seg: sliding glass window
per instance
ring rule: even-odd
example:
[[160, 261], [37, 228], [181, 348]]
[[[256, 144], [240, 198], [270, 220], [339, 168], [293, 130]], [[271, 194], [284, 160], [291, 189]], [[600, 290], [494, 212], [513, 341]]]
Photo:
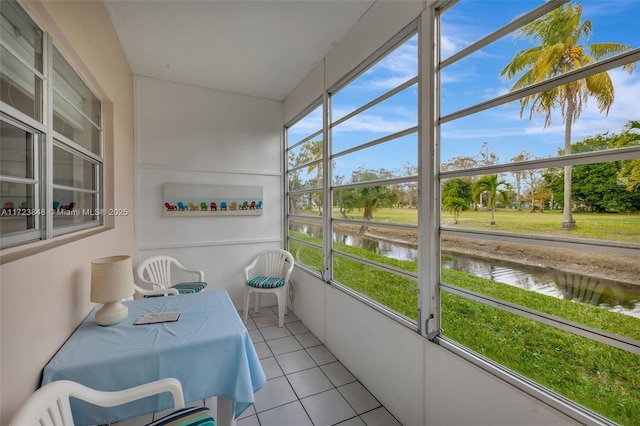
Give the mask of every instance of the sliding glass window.
[[287, 145], [286, 151], [287, 165], [286, 177], [287, 245], [297, 264], [306, 268], [317, 274], [323, 274], [324, 269], [323, 254], [324, 229], [323, 212], [325, 195], [323, 182], [324, 176], [324, 152], [325, 148], [323, 132], [323, 106], [317, 104], [285, 128]]
[[511, 382], [528, 390], [541, 386], [546, 399], [581, 422], [586, 417], [632, 425], [640, 418], [640, 173], [640, 103], [640, 75], [634, 67], [640, 58], [640, 35], [626, 30], [640, 12], [640, 3], [627, 1], [595, 2], [532, 2], [530, 12], [522, 11], [523, 2], [485, 2], [461, 1], [440, 11], [436, 3], [434, 27], [440, 28], [438, 43], [441, 58], [436, 65], [440, 97], [431, 101], [440, 108], [436, 128], [440, 209], [439, 213], [441, 324], [440, 343], [462, 354], [472, 352], [510, 372]]
[[0, 120], [1, 130], [0, 151], [0, 204], [2, 211], [0, 219], [1, 248], [10, 247], [103, 224], [102, 195], [103, 154], [102, 104], [63, 55], [17, 2], [8, 0], [3, 2], [0, 11], [1, 45], [0, 92]]
[[409, 323], [417, 323], [418, 313], [417, 253], [418, 227], [418, 38], [414, 27], [404, 31], [330, 91], [330, 119], [329, 126], [331, 151], [329, 165], [331, 169], [331, 250], [332, 280], [338, 286], [378, 308]]
[[640, 4], [623, 0], [571, 2], [562, 0], [515, 2], [437, 0], [429, 3], [419, 24], [406, 28], [324, 94], [325, 116], [319, 100], [287, 128], [288, 246], [302, 263], [328, 283], [414, 330], [583, 424], [636, 424], [640, 414], [640, 149], [640, 72], [635, 67], [640, 58], [640, 33], [632, 31]]

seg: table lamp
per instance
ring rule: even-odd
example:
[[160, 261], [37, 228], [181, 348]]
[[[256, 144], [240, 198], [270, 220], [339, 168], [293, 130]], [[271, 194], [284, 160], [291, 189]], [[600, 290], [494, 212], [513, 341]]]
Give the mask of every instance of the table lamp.
[[128, 314], [128, 308], [120, 301], [132, 295], [135, 291], [131, 256], [121, 255], [97, 259], [91, 262], [91, 290], [90, 301], [104, 304], [104, 306], [96, 312], [95, 317], [96, 323], [103, 326], [113, 325], [123, 320]]

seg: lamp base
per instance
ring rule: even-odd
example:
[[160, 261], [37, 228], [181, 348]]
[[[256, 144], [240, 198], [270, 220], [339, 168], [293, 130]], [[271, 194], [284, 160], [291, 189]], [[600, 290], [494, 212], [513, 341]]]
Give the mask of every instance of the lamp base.
[[128, 307], [124, 305], [120, 300], [115, 302], [111, 302], [104, 304], [104, 306], [96, 312], [95, 317], [95, 322], [102, 326], [107, 326], [116, 324], [120, 322], [127, 317], [128, 313]]

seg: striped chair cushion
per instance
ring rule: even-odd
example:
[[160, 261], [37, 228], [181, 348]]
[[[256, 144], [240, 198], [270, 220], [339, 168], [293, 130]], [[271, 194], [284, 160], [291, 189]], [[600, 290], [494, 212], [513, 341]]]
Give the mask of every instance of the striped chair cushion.
[[[182, 283], [176, 284], [170, 287], [177, 289], [179, 294], [194, 293], [198, 292], [202, 290], [207, 286], [207, 282], [188, 282], [186, 283]], [[157, 295], [145, 295], [144, 298], [155, 297], [163, 297], [162, 293]]]
[[214, 418], [209, 408], [200, 406], [201, 407], [191, 407], [178, 410], [151, 423], [146, 426], [215, 426]]
[[202, 290], [207, 286], [207, 282], [186, 282], [182, 283], [176, 284], [170, 287], [178, 290], [179, 294], [192, 293], [200, 292]]
[[259, 288], [275, 288], [283, 286], [285, 283], [284, 277], [273, 277], [261, 276], [257, 276], [248, 280], [246, 284], [252, 287]]

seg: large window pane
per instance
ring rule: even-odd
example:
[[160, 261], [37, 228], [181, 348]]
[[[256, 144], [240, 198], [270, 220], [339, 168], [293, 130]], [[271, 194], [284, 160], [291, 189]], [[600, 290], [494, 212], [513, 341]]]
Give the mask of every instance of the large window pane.
[[29, 65], [42, 73], [42, 47], [43, 33], [17, 2], [11, 1], [3, 1], [0, 10], [0, 23], [2, 44], [7, 46]]
[[593, 252], [587, 246], [583, 249], [567, 249], [550, 245], [518, 244], [509, 242], [444, 235], [442, 241], [443, 282], [512, 303], [629, 338], [640, 341], [640, 256]]
[[332, 164], [334, 177], [344, 177], [344, 184], [356, 178], [362, 170], [375, 170], [379, 174], [381, 178], [387, 178], [406, 176], [407, 171], [418, 164], [418, 133], [417, 132], [343, 155], [332, 158]]
[[332, 128], [332, 152], [335, 154], [345, 150], [416, 126], [418, 118], [417, 107], [418, 92], [416, 84], [399, 92], [364, 111], [354, 116]]
[[57, 49], [54, 49], [54, 79], [53, 83], [54, 89], [54, 128], [57, 132], [97, 155], [101, 155], [100, 134], [102, 124], [101, 117], [101, 104], [99, 100], [84, 83], [80, 77], [66, 61]]
[[323, 127], [322, 113], [323, 109], [322, 105], [320, 105], [311, 112], [291, 126], [287, 128], [287, 133], [288, 147], [296, 144], [307, 137], [320, 131]]
[[54, 198], [54, 228], [82, 224], [86, 222], [101, 221], [106, 212], [99, 211], [99, 182], [97, 176], [99, 165], [78, 155], [54, 145], [54, 161], [53, 181], [56, 187], [53, 192]]
[[323, 191], [313, 191], [294, 194], [289, 195], [288, 212], [290, 214], [322, 216], [322, 209]]
[[80, 156], [54, 145], [53, 153], [54, 157], [53, 161], [54, 169], [53, 175], [54, 175], [53, 181], [55, 185], [70, 187], [81, 189], [96, 190], [98, 189], [96, 170], [98, 165]]
[[32, 134], [23, 130], [4, 121], [0, 121], [0, 175], [31, 179], [35, 178], [34, 171], [34, 138]]
[[[496, 156], [491, 164], [501, 164], [519, 161], [561, 156], [565, 154], [565, 138], [567, 129], [559, 108], [552, 110], [549, 126], [545, 126], [545, 114], [535, 114], [530, 118], [530, 109], [534, 104], [529, 103], [522, 117], [520, 113], [520, 104], [516, 102], [511, 104], [496, 107], [452, 121], [441, 124], [441, 160], [448, 170], [468, 167], [467, 163], [460, 161], [467, 159], [475, 166], [487, 165], [481, 156], [484, 151], [488, 151]], [[633, 128], [633, 124], [640, 116], [640, 108], [635, 95], [640, 89], [640, 73], [628, 74], [617, 67], [609, 72], [615, 86], [615, 97], [608, 114], [600, 113], [595, 98], [584, 105], [580, 116], [570, 127], [571, 154], [609, 149], [614, 150], [638, 145], [638, 132]]]
[[336, 121], [349, 113], [417, 76], [418, 70], [417, 35], [414, 36], [392, 51], [346, 86], [332, 95], [331, 110], [331, 121]]
[[543, 3], [543, 0], [513, 1], [499, 2], [500, 13], [496, 13], [497, 3], [493, 0], [460, 0], [452, 7], [444, 12], [440, 17], [441, 29], [441, 58], [445, 59], [510, 22], [511, 21]]
[[[33, 71], [42, 72], [43, 60], [43, 33], [29, 17], [19, 4], [15, 2], [3, 1], [0, 11], [0, 38], [2, 45], [0, 52], [0, 99], [4, 102], [37, 121], [42, 121], [42, 81]], [[19, 58], [26, 63], [20, 62]]]
[[[321, 274], [323, 270], [323, 252], [322, 247], [312, 246], [290, 238], [288, 241], [289, 252], [293, 255], [297, 265], [301, 265]], [[294, 231], [290, 235], [295, 236]]]
[[[570, 2], [557, 8], [533, 22], [444, 68], [441, 75], [442, 89], [441, 106], [443, 115], [487, 100], [515, 88], [521, 88], [596, 62], [605, 58], [617, 55], [626, 50], [640, 47], [640, 37], [634, 32], [624, 31], [624, 25], [633, 21], [632, 16], [640, 14], [640, 4], [623, 0], [608, 2], [605, 14], [601, 2], [591, 1], [577, 3]], [[510, 8], [519, 8], [525, 5], [532, 6], [531, 2], [505, 2], [499, 6], [506, 9], [497, 14], [488, 2], [467, 1], [455, 6], [442, 16], [451, 18], [445, 28], [461, 28], [464, 21], [465, 35], [476, 34], [506, 16], [517, 16], [508, 14]], [[484, 20], [473, 14], [473, 23], [462, 17], [458, 8], [473, 9], [480, 15], [497, 15], [497, 17]], [[591, 88], [595, 90], [605, 88], [594, 76]], [[535, 31], [542, 25], [547, 28], [556, 28], [555, 32]], [[445, 35], [442, 40], [446, 49], [452, 47]], [[579, 27], [583, 23], [590, 23], [591, 28]], [[574, 19], [573, 25], [561, 25]]]
[[571, 166], [571, 210], [575, 226], [571, 229], [563, 229], [564, 185], [565, 167], [526, 170], [507, 173], [447, 179], [441, 183], [441, 196], [442, 202], [441, 227], [448, 229], [463, 229], [514, 234], [541, 235], [559, 237], [571, 237], [633, 243], [640, 243], [640, 191], [636, 190], [630, 170], [635, 165], [640, 163], [639, 159]]
[[319, 135], [311, 140], [301, 144], [289, 150], [289, 168], [294, 168], [300, 165], [315, 161], [322, 159], [323, 149], [323, 144], [322, 137]]
[[43, 213], [40, 209], [36, 210], [35, 195], [35, 185], [24, 184], [9, 182], [0, 182], [0, 199], [2, 203], [2, 209], [0, 213], [0, 235], [5, 236], [24, 231], [36, 229], [39, 223], [39, 218]]
[[[411, 320], [416, 321], [418, 312], [418, 286], [416, 281], [393, 273], [382, 270], [367, 264], [334, 254], [333, 259], [333, 276], [336, 281], [354, 290], [364, 296], [373, 300], [395, 312]], [[362, 255], [382, 261], [386, 261], [382, 255], [367, 255], [367, 251], [363, 249], [350, 250], [359, 251]]]
[[288, 173], [289, 190], [295, 190], [315, 188], [322, 188], [322, 162], [314, 162], [304, 167], [293, 170]]
[[323, 250], [322, 246], [323, 240], [323, 221], [318, 218], [310, 218], [290, 217], [289, 222], [288, 236], [290, 236], [289, 243], [289, 249], [296, 260], [296, 262], [320, 273], [323, 271]]
[[98, 210], [97, 195], [98, 194], [78, 191], [56, 189], [53, 191], [54, 199], [54, 207], [56, 207], [53, 218], [54, 228], [58, 228], [95, 221], [100, 221], [104, 215]]
[[[352, 250], [352, 248], [362, 249], [369, 253], [386, 257], [382, 262], [409, 272], [416, 272], [416, 265], [418, 260], [417, 229], [403, 229], [380, 226], [367, 226], [345, 223], [335, 223], [333, 227], [333, 236], [334, 247], [358, 254], [365, 253], [360, 250]], [[345, 246], [349, 246], [348, 250]]]
[[[324, 159], [323, 113], [322, 103], [296, 122], [285, 129], [289, 148], [286, 153], [287, 163], [287, 185], [286, 189], [287, 205], [287, 248], [292, 254], [297, 264], [320, 274], [324, 272], [323, 243], [323, 213], [325, 194], [323, 187]], [[296, 191], [293, 195], [290, 191]]]
[[3, 47], [0, 51], [0, 99], [7, 104], [30, 117], [38, 121], [42, 121], [42, 80], [31, 70], [18, 60]]
[[[333, 194], [333, 217], [344, 219], [352, 219], [369, 221], [374, 223], [379, 222], [417, 225], [418, 221], [417, 194], [417, 182], [407, 182], [395, 184], [368, 186], [354, 188], [334, 189]], [[377, 174], [371, 173], [371, 178], [377, 178]]]
[[[640, 347], [640, 199], [636, 191], [640, 184], [640, 135], [637, 130], [640, 111], [637, 96], [640, 80], [630, 59], [622, 66], [561, 83], [500, 106], [495, 101], [506, 94], [640, 47], [639, 33], [625, 30], [640, 10], [637, 2], [568, 2], [504, 37], [490, 33], [539, 6], [544, 2], [503, 2], [498, 9], [490, 2], [461, 0], [441, 15], [440, 45], [445, 58], [489, 35], [495, 41], [448, 64], [440, 64], [439, 98], [430, 106], [440, 110], [435, 148], [440, 160], [440, 234], [429, 236], [440, 240], [441, 292], [441, 325], [445, 336], [532, 380], [621, 424], [634, 424], [640, 413], [637, 372], [640, 360], [632, 348]], [[453, 113], [470, 108], [457, 116]]]

